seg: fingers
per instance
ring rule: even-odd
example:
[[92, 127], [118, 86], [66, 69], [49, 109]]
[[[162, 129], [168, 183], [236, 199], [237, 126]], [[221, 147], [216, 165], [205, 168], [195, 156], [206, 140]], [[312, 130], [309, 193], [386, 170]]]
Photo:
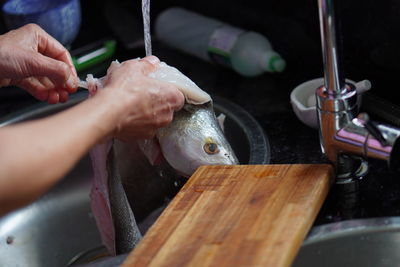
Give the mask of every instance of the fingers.
[[12, 80], [8, 78], [0, 78], [0, 87], [3, 87], [11, 85], [11, 82]]
[[146, 64], [142, 64], [142, 73], [146, 75], [156, 70], [160, 61], [156, 56], [148, 56], [139, 60], [141, 62]]
[[67, 49], [60, 43], [36, 24], [28, 24], [23, 27], [26, 31], [33, 32], [36, 38], [35, 45], [38, 53], [29, 53], [26, 58], [26, 72], [32, 76], [41, 76], [48, 77], [55, 85], [65, 87], [70, 92], [74, 92], [76, 91], [78, 79], [76, 70], [74, 66], [70, 55]]
[[63, 62], [67, 64], [74, 75], [77, 76], [76, 70], [73, 64], [70, 54], [66, 48], [54, 38], [48, 34], [42, 29], [36, 25], [33, 25], [36, 29], [38, 41], [38, 52], [44, 55], [49, 57]]
[[157, 66], [152, 63], [158, 62], [158, 59], [155, 57], [149, 57], [149, 58], [137, 60], [137, 59], [128, 60], [120, 63], [114, 61], [110, 66], [107, 71], [107, 77], [105, 81], [105, 86], [109, 86], [113, 88], [127, 88], [129, 87], [138, 88], [137, 84], [142, 82], [144, 79], [148, 79], [148, 74], [155, 71]]
[[124, 62], [122, 64], [129, 67], [129, 69], [130, 67], [132, 72], [136, 72], [146, 75], [156, 70], [156, 66], [146, 60], [129, 60]]
[[[183, 106], [185, 101], [185, 98], [182, 92], [175, 86], [174, 86], [163, 84], [162, 87], [169, 87], [170, 93], [170, 97], [169, 102], [173, 110], [176, 111], [180, 110]], [[152, 67], [148, 67], [150, 66], [145, 67], [145, 72], [149, 73], [155, 70], [155, 66], [157, 68], [160, 61], [157, 56], [148, 56], [139, 60], [140, 61], [144, 61], [149, 63], [154, 66]]]
[[61, 87], [62, 86], [69, 90], [74, 90], [77, 86], [77, 79], [70, 69], [66, 63], [44, 56], [40, 54], [34, 54], [29, 56], [31, 57], [24, 62], [25, 72], [27, 76], [38, 76], [47, 77], [56, 85]]
[[158, 58], [154, 56], [149, 56], [144, 58], [137, 60], [138, 59], [128, 60], [121, 63], [121, 66], [126, 66], [132, 70], [130, 71], [136, 72], [140, 72], [145, 75], [146, 75], [156, 70], [157, 67], [160, 62]]
[[55, 90], [50, 90], [49, 93], [47, 101], [50, 104], [55, 104], [59, 102], [59, 95], [57, 91]]
[[[75, 92], [77, 88], [78, 77], [69, 53], [59, 42], [48, 34], [36, 24], [28, 24], [18, 29], [0, 36], [1, 48], [0, 55], [2, 58], [0, 66], [3, 78], [8, 78], [0, 80], [0, 85], [17, 84], [27, 90], [40, 100], [48, 100], [53, 103], [66, 100], [69, 93]], [[45, 94], [42, 90], [54, 90]]]
[[148, 56], [139, 60], [140, 61], [146, 61], [152, 64], [153, 65], [157, 66], [160, 62], [160, 60], [155, 56]]
[[41, 101], [47, 101], [49, 96], [49, 91], [37, 91], [29, 89], [26, 89], [26, 91], [30, 93], [32, 96]]
[[167, 102], [170, 108], [171, 108], [171, 112], [178, 111], [183, 107], [185, 103], [185, 99], [184, 95], [178, 88], [178, 87], [173, 84], [166, 82], [155, 80], [157, 84], [158, 83], [161, 90], [159, 90], [160, 96], [160, 98]]
[[175, 96], [174, 94], [174, 98], [171, 102], [173, 103], [173, 107], [174, 111], [176, 111], [181, 110], [185, 103], [185, 98], [183, 94], [180, 90], [176, 89]]
[[[44, 91], [48, 93], [47, 99], [43, 100], [44, 101], [48, 100], [46, 101], [50, 104], [64, 103], [65, 102], [68, 100], [68, 92], [67, 92], [64, 90], [50, 90], [48, 91]], [[40, 94], [43, 92], [37, 92]]]
[[69, 93], [67, 91], [63, 90], [58, 90], [59, 98], [59, 102], [62, 103], [66, 102], [67, 101], [69, 97]]
[[67, 102], [69, 94], [66, 90], [62, 88], [60, 89], [55, 87], [55, 86], [48, 78], [44, 77], [30, 77], [19, 81], [13, 82], [13, 84], [18, 86], [24, 89], [37, 99], [42, 101], [46, 101], [50, 104], [55, 104], [61, 102]]

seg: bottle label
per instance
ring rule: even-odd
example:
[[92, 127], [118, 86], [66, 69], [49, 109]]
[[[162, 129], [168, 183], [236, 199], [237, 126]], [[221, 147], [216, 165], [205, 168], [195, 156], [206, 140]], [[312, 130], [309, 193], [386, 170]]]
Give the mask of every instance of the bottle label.
[[216, 63], [227, 66], [231, 66], [231, 50], [238, 38], [244, 31], [240, 29], [227, 25], [222, 26], [217, 28], [213, 33], [210, 38], [208, 46], [208, 53], [210, 60]]

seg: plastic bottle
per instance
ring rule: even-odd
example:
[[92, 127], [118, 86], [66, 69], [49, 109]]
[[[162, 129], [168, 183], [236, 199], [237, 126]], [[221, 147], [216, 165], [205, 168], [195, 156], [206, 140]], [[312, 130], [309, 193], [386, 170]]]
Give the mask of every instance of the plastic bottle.
[[258, 33], [241, 29], [214, 19], [209, 18], [179, 7], [174, 7], [165, 10], [158, 16], [155, 22], [155, 29], [156, 37], [170, 46], [196, 56], [205, 60], [215, 62], [230, 67], [243, 76], [256, 76], [266, 72], [282, 72], [286, 66], [285, 62], [277, 52], [273, 51], [272, 47], [267, 38]]

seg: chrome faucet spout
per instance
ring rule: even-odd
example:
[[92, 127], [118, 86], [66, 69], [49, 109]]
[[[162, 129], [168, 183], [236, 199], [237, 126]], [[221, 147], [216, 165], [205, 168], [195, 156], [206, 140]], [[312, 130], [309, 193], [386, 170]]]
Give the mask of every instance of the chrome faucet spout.
[[357, 98], [357, 93], [354, 85], [345, 83], [341, 66], [341, 50], [337, 42], [337, 37], [341, 35], [335, 17], [335, 0], [318, 0], [322, 48], [323, 56], [325, 85], [316, 89], [317, 108], [319, 127], [319, 132], [321, 148], [328, 158], [337, 168], [337, 176], [343, 178], [347, 181], [352, 181], [344, 174], [346, 173], [350, 176], [360, 176], [365, 174], [365, 170], [357, 174], [346, 167], [344, 172], [342, 166], [352, 166], [349, 162], [356, 158], [361, 159], [361, 165], [367, 157], [374, 158], [388, 161], [392, 165], [397, 163], [396, 160], [400, 158], [400, 142], [398, 142], [400, 134], [400, 129], [389, 125], [385, 125], [370, 121], [366, 114], [359, 114], [359, 110]]
[[345, 81], [343, 74], [341, 63], [341, 48], [342, 47], [338, 46], [337, 37], [339, 36], [336, 31], [339, 31], [339, 25], [335, 18], [335, 6], [334, 8], [335, 1], [325, 0], [318, 0], [319, 8], [319, 13], [320, 25], [322, 48], [324, 67], [324, 74], [325, 86], [328, 94], [333, 95], [341, 94], [344, 89], [345, 91]]

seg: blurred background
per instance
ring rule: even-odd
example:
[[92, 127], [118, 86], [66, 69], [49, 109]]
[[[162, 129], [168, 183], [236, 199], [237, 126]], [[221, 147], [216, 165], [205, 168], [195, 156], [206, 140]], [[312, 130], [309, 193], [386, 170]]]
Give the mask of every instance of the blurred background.
[[[220, 0], [189, 1], [166, 0], [151, 2], [151, 18], [152, 22], [162, 10], [172, 6], [180, 6], [229, 23], [242, 28], [262, 33], [270, 40], [273, 46], [287, 62], [287, 68], [283, 76], [290, 79], [288, 87], [281, 90], [288, 90], [297, 84], [309, 79], [322, 76], [322, 64], [317, 7], [317, 0], [301, 0], [288, 2], [278, 0], [256, 1], [234, 0], [228, 2]], [[354, 1], [342, 1], [338, 14], [342, 25], [342, 38], [343, 42], [345, 76], [354, 80], [369, 79], [372, 83], [372, 89], [375, 94], [385, 97], [398, 89], [396, 75], [400, 68], [400, 40], [398, 36], [400, 32], [400, 1], [387, 0], [384, 4], [376, 0], [356, 0]], [[81, 0], [82, 21], [79, 33], [69, 49], [73, 50], [103, 38], [110, 38], [118, 40], [118, 45], [127, 50], [136, 49], [143, 37], [141, 14], [141, 0], [101, 0], [95, 1]], [[144, 50], [138, 51], [132, 52], [128, 55], [143, 56]], [[7, 30], [2, 19], [0, 28], [2, 34]], [[394, 97], [388, 97], [393, 101], [398, 102]], [[153, 54], [159, 54], [156, 47]]]

